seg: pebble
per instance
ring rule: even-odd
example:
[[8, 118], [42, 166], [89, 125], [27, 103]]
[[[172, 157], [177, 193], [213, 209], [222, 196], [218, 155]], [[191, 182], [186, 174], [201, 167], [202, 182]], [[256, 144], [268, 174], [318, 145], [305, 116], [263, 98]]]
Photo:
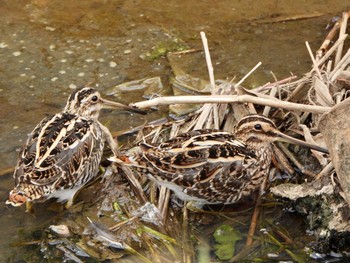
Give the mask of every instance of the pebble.
[[76, 89], [78, 87], [74, 84], [70, 84], [69, 87], [71, 89]]
[[113, 61], [112, 60], [109, 64], [109, 65], [111, 68], [115, 68], [117, 65], [117, 63]]
[[61, 237], [68, 237], [70, 234], [69, 228], [65, 225], [52, 225], [48, 227], [50, 228], [49, 229], [56, 234]]
[[49, 31], [55, 31], [56, 29], [54, 27], [46, 26], [45, 29]]
[[3, 42], [2, 42], [0, 44], [0, 48], [5, 48], [9, 46], [5, 43]]

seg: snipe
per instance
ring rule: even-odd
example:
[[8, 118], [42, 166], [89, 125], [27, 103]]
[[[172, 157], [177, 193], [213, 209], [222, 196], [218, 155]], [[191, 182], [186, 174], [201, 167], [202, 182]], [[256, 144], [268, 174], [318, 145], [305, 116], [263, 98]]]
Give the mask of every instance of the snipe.
[[145, 144], [141, 145], [142, 152], [130, 158], [131, 165], [136, 166], [138, 170], [146, 174], [152, 179], [174, 191], [180, 199], [191, 201], [197, 201], [203, 204], [232, 204], [252, 194], [262, 185], [269, 172], [272, 154], [272, 143], [276, 141], [282, 141], [308, 147], [315, 150], [327, 153], [325, 149], [288, 136], [280, 132], [271, 120], [259, 115], [249, 115], [240, 120], [233, 133], [214, 130], [198, 130], [180, 135], [168, 141], [155, 146]]
[[98, 91], [89, 87], [84, 87], [73, 92], [69, 97], [66, 105], [63, 111], [53, 116], [43, 119], [30, 134], [26, 144], [22, 147], [14, 174], [15, 186], [9, 195], [9, 199], [5, 202], [14, 206], [19, 206], [25, 203], [36, 201], [44, 201], [51, 198], [56, 198], [62, 202], [67, 202], [66, 207], [71, 206], [75, 195], [79, 190], [97, 175], [100, 162], [105, 142], [106, 140], [116, 156], [119, 152], [117, 143], [113, 139], [107, 128], [101, 124], [98, 120], [99, 115], [102, 108], [120, 108], [140, 113], [144, 113], [143, 112], [125, 105], [103, 99]]

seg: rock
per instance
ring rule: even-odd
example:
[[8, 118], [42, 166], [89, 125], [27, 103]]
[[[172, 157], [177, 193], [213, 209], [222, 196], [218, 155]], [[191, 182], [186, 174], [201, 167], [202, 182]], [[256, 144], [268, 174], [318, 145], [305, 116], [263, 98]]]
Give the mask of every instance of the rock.
[[49, 228], [52, 232], [61, 237], [66, 237], [70, 236], [70, 232], [69, 228], [65, 225], [51, 225]]
[[334, 107], [332, 109], [330, 112], [324, 114], [321, 118], [319, 124], [319, 128], [324, 137], [327, 146], [330, 152], [331, 159], [338, 176], [341, 187], [343, 192], [342, 195], [350, 207], [350, 138], [350, 123], [349, 119], [350, 113], [350, 99], [346, 99]]

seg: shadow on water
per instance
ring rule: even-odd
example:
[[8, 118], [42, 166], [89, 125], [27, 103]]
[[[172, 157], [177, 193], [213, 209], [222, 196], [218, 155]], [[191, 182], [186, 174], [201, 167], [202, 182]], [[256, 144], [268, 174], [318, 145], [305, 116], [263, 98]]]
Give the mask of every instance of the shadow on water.
[[[326, 1], [296, 1], [286, 4], [282, 1], [222, 1], [214, 3], [210, 1], [159, 1], [155, 0], [137, 1], [94, 1], [2, 0], [0, 4], [0, 108], [0, 172], [15, 165], [19, 148], [24, 143], [26, 136], [43, 117], [60, 111], [68, 95], [75, 87], [88, 83], [96, 83], [103, 94], [108, 88], [120, 83], [140, 78], [158, 76], [167, 84], [171, 74], [168, 62], [163, 56], [150, 60], [141, 59], [142, 55], [152, 51], [158, 44], [176, 39], [189, 48], [202, 49], [198, 31], [205, 31], [209, 40], [216, 77], [223, 79], [244, 76], [257, 62], [262, 61], [263, 65], [246, 83], [247, 87], [254, 87], [273, 80], [270, 70], [279, 78], [287, 77], [292, 73], [298, 75], [308, 71], [311, 63], [304, 44], [306, 40], [310, 42], [314, 50], [318, 48], [326, 33], [325, 26], [331, 18], [349, 6], [342, 0], [332, 1], [331, 5]], [[4, 203], [13, 184], [11, 174], [1, 175], [0, 233], [0, 257], [20, 259], [18, 255], [13, 257], [17, 249], [8, 245], [14, 242], [19, 242], [23, 236], [54, 222], [58, 215], [45, 209], [41, 210], [35, 215], [25, 214], [23, 208], [7, 208]], [[143, 117], [131, 117], [126, 114], [115, 112], [102, 115], [102, 121], [109, 124], [110, 130], [122, 130], [144, 123]], [[198, 60], [186, 61], [185, 70], [194, 76], [207, 79], [207, 72], [203, 56], [198, 56]], [[287, 22], [272, 23], [270, 18], [279, 17], [297, 17], [308, 14], [316, 14], [313, 18], [291, 20]], [[128, 95], [118, 99], [126, 102], [136, 101], [143, 98]], [[152, 119], [159, 117], [153, 114], [147, 118]], [[110, 121], [118, 118], [118, 122]]]

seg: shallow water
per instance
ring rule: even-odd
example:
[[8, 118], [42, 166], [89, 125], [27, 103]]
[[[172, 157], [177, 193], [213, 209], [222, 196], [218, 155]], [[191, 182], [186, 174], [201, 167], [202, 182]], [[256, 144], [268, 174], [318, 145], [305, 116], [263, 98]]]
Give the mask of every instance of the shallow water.
[[[89, 83], [97, 84], [103, 94], [110, 87], [127, 81], [149, 77], [160, 76], [166, 85], [172, 72], [167, 61], [163, 56], [152, 61], [143, 60], [139, 57], [161, 43], [179, 38], [188, 48], [201, 49], [200, 31], [205, 31], [209, 42], [216, 78], [226, 79], [239, 78], [243, 76], [261, 60], [264, 65], [243, 84], [248, 88], [261, 85], [273, 80], [272, 70], [278, 79], [287, 77], [292, 73], [299, 76], [309, 70], [311, 64], [304, 42], [308, 40], [314, 51], [318, 48], [326, 35], [325, 27], [331, 18], [350, 6], [344, 0], [326, 1], [297, 1], [289, 2], [272, 0], [258, 1], [250, 1], [228, 0], [216, 2], [208, 1], [159, 1], [155, 0], [135, 1], [119, 1], [15, 0], [2, 0], [0, 4], [0, 148], [0, 172], [15, 166], [18, 151], [25, 140], [26, 136], [43, 117], [58, 112], [62, 108], [69, 93], [76, 87]], [[2, 234], [0, 241], [0, 254], [4, 257], [13, 253], [8, 244], [16, 240], [20, 228], [36, 228], [47, 220], [51, 220], [54, 214], [42, 212], [39, 218], [26, 214], [23, 208], [10, 208], [5, 206], [4, 202], [13, 183], [9, 173], [1, 176], [0, 192], [1, 202], [0, 230]], [[100, 118], [113, 130], [123, 130], [143, 123], [145, 118], [124, 113], [110, 112]], [[185, 62], [184, 69], [193, 76], [207, 78], [206, 66], [202, 54]], [[308, 19], [300, 19], [272, 24], [273, 18], [305, 15], [313, 13], [322, 13], [323, 15]], [[142, 100], [129, 94], [118, 100], [126, 102]], [[156, 118], [155, 113], [146, 118], [152, 119]]]

